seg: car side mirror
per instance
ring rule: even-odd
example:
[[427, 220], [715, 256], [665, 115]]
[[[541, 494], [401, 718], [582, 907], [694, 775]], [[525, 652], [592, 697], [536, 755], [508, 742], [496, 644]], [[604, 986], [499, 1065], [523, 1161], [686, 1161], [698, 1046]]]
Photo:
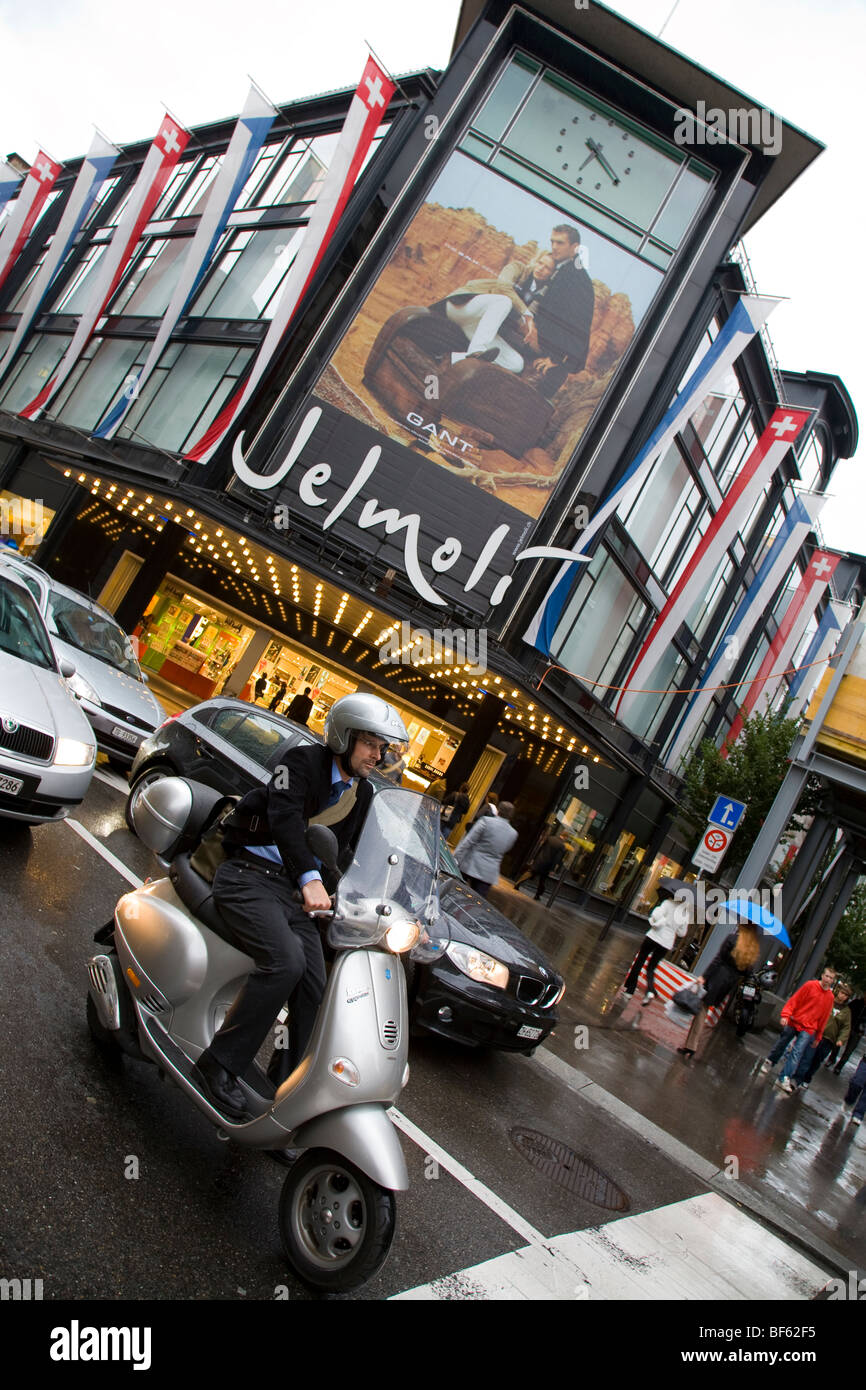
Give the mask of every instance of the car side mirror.
[[68, 679], [75, 675], [76, 671], [76, 665], [67, 657], [64, 656], [60, 658], [59, 665], [60, 672], [63, 677]]
[[323, 865], [335, 873], [339, 873], [338, 857], [339, 851], [339, 844], [335, 833], [327, 826], [316, 824], [309, 827], [306, 834], [306, 843], [311, 852], [320, 860]]

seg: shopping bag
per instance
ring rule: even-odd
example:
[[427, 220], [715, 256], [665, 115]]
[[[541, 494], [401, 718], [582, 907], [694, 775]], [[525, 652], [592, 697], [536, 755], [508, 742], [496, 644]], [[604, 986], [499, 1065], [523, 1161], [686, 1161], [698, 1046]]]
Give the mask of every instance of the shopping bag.
[[673, 996], [673, 1002], [682, 1009], [693, 1015], [697, 1014], [701, 1009], [704, 996], [706, 992], [703, 986], [695, 984], [680, 989]]
[[692, 1023], [694, 1016], [689, 1012], [681, 1008], [671, 1000], [665, 1004], [664, 1011], [667, 1018], [678, 1026], [688, 1029]]

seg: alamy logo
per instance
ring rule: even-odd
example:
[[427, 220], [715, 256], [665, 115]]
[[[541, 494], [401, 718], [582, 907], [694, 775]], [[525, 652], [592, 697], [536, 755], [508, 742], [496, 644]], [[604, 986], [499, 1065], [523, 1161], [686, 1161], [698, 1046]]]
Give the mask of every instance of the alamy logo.
[[487, 669], [487, 629], [454, 629], [412, 630], [409, 624], [403, 620], [398, 628], [392, 628], [378, 650], [379, 659], [383, 664], [422, 665], [460, 665], [470, 675], [483, 675]]
[[695, 112], [679, 108], [675, 114], [674, 140], [677, 145], [716, 145], [731, 141], [745, 145], [761, 145], [765, 154], [778, 155], [782, 147], [782, 123], [774, 113], [764, 108], [707, 108], [706, 102], [701, 99], [696, 104]]
[[40, 543], [44, 535], [44, 510], [42, 501], [16, 497], [9, 499], [0, 498], [0, 536], [9, 536], [36, 544]]
[[151, 1329], [147, 1327], [109, 1327], [81, 1326], [78, 1320], [73, 1320], [68, 1327], [58, 1326], [51, 1330], [50, 1358], [55, 1361], [132, 1361], [134, 1371], [150, 1369], [151, 1364]]
[[0, 1301], [27, 1301], [43, 1299], [43, 1279], [0, 1278]]

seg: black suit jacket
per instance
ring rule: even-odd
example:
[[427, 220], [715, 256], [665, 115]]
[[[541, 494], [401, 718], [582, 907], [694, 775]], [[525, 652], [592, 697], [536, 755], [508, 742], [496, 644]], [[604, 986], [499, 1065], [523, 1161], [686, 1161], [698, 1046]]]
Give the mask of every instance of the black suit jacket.
[[[334, 753], [327, 747], [306, 745], [299, 748], [291, 748], [279, 759], [277, 771], [267, 787], [257, 787], [246, 795], [224, 825], [224, 843], [227, 854], [243, 846], [276, 844], [288, 874], [296, 880], [304, 873], [319, 870], [319, 866], [306, 845], [305, 835], [310, 817], [325, 809], [330, 797]], [[332, 826], [341, 851], [354, 847], [373, 794], [371, 785], [364, 779], [357, 779], [356, 801], [349, 815]]]
[[560, 265], [549, 282], [534, 311], [539, 345], [542, 354], [564, 364], [571, 373], [582, 371], [587, 359], [594, 308], [594, 290], [592, 281], [584, 268], [571, 260]]

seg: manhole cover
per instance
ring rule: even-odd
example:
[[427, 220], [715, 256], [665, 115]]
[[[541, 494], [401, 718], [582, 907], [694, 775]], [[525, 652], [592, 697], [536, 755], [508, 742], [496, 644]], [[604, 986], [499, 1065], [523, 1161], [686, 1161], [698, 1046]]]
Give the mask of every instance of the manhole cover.
[[581, 1199], [609, 1210], [622, 1211], [630, 1209], [629, 1198], [609, 1177], [588, 1160], [564, 1144], [536, 1131], [516, 1127], [510, 1131], [511, 1140], [525, 1159], [545, 1176]]

